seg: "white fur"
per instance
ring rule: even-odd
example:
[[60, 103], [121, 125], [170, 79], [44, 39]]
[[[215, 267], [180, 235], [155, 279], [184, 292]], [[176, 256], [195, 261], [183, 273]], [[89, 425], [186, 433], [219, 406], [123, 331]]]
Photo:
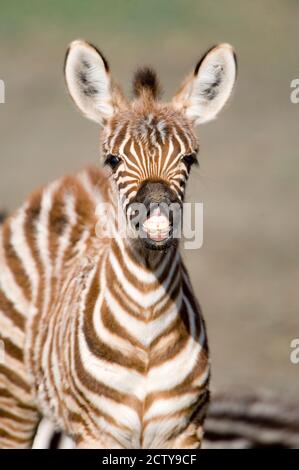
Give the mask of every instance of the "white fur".
[[[81, 40], [76, 40], [71, 43], [66, 60], [65, 69], [65, 76], [67, 85], [71, 96], [78, 107], [86, 117], [98, 123], [103, 124], [103, 119], [108, 118], [113, 115], [113, 109], [111, 95], [111, 83], [110, 76], [105, 67], [104, 60], [95, 48], [86, 42]], [[87, 87], [92, 87], [96, 92], [89, 96], [85, 93]], [[79, 74], [83, 73], [87, 82], [84, 84]]]
[[38, 288], [39, 279], [36, 264], [33, 258], [25, 238], [24, 228], [24, 224], [26, 215], [26, 211], [27, 207], [26, 206], [18, 211], [16, 216], [12, 218], [11, 223], [11, 243], [27, 275], [30, 280], [31, 290], [32, 288], [33, 299], [36, 299]]
[[202, 62], [197, 73], [194, 77], [187, 81], [179, 93], [174, 98], [173, 103], [176, 109], [183, 109], [187, 117], [192, 120], [195, 125], [203, 123], [215, 118], [228, 100], [233, 88], [236, 78], [236, 63], [232, 46], [228, 44], [220, 44], [207, 53]]
[[21, 289], [18, 284], [17, 284], [11, 271], [6, 263], [4, 250], [2, 238], [2, 231], [0, 231], [0, 261], [1, 265], [0, 274], [0, 285], [2, 290], [9, 301], [13, 303], [14, 307], [18, 310], [18, 312], [24, 315], [29, 311], [30, 305], [28, 301], [25, 297]]

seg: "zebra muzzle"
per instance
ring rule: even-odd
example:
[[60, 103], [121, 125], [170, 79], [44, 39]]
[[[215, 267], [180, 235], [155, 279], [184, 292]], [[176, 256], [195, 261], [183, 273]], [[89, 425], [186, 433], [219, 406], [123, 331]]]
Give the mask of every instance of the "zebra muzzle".
[[178, 203], [176, 196], [165, 182], [145, 182], [138, 191], [134, 201], [131, 205], [131, 220], [139, 238], [144, 242], [147, 248], [154, 249], [166, 248], [174, 239], [174, 228], [181, 219], [181, 204]]

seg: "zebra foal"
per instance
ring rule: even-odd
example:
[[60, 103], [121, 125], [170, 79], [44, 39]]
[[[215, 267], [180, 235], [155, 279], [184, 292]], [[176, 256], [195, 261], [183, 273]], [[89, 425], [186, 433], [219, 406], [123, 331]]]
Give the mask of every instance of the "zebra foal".
[[[0, 332], [5, 345], [5, 360], [0, 366], [0, 447], [30, 447], [41, 416], [47, 417], [61, 430], [72, 438], [78, 448], [196, 448], [201, 446], [203, 423], [208, 402], [209, 362], [206, 332], [202, 315], [181, 257], [175, 230], [177, 222], [166, 210], [173, 204], [182, 208], [186, 183], [192, 166], [197, 162], [198, 143], [193, 127], [215, 117], [230, 96], [236, 78], [236, 63], [233, 49], [226, 43], [209, 50], [169, 104], [159, 102], [159, 86], [155, 73], [149, 69], [138, 70], [134, 79], [134, 100], [129, 102], [111, 76], [107, 61], [95, 47], [84, 41], [74, 41], [70, 46], [65, 59], [65, 77], [70, 95], [83, 114], [100, 124], [104, 170], [88, 169], [74, 176], [65, 177], [34, 192], [20, 209], [5, 220], [0, 233]], [[124, 216], [127, 229], [125, 236], [119, 231], [118, 206]], [[136, 222], [136, 204], [145, 208]], [[110, 207], [109, 214], [104, 210], [97, 211], [104, 206]]]

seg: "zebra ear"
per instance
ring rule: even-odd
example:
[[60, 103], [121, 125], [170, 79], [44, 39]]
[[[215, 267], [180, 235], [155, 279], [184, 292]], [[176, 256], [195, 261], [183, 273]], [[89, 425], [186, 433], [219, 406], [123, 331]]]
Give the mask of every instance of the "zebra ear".
[[195, 125], [214, 119], [225, 104], [230, 96], [236, 79], [237, 69], [236, 57], [233, 48], [228, 44], [221, 44], [208, 51], [198, 63], [192, 75], [187, 78], [173, 99], [173, 106], [177, 109], [181, 110], [192, 120]]
[[83, 40], [75, 40], [70, 45], [66, 54], [64, 70], [66, 83], [70, 94], [75, 103], [81, 111], [86, 117], [103, 125], [116, 112], [116, 108], [119, 107], [124, 100], [123, 96], [119, 88], [113, 84], [110, 73], [108, 63], [104, 57], [94, 46]]

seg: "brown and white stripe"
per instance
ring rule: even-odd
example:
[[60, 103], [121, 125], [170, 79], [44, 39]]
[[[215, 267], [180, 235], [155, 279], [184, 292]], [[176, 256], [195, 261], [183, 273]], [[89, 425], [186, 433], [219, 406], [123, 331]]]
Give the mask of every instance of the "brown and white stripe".
[[[108, 242], [94, 236], [97, 197], [105, 199], [105, 192], [100, 190], [108, 183], [103, 171], [89, 170], [75, 177], [63, 179], [34, 194], [22, 209], [6, 220], [1, 230], [1, 311], [0, 320], [5, 344], [6, 360], [0, 369], [1, 385], [0, 405], [1, 409], [0, 433], [2, 446], [29, 445], [39, 418], [37, 411], [55, 421], [58, 426], [75, 439], [77, 445], [120, 447], [147, 447], [174, 444], [177, 431], [185, 429], [194, 409], [194, 405], [206, 400], [209, 375], [205, 329], [177, 248], [155, 254], [151, 260], [132, 250], [122, 238], [115, 238]], [[20, 408], [19, 419], [13, 414]], [[4, 411], [8, 405], [13, 412]]]
[[[203, 444], [203, 449], [258, 449], [262, 448], [275, 449], [299, 449], [299, 403], [267, 393], [250, 393], [238, 392], [234, 390], [225, 394], [213, 394], [205, 422], [205, 430]], [[34, 441], [34, 448], [39, 449], [67, 449], [75, 447], [73, 441], [65, 435], [55, 432], [53, 425], [49, 421], [43, 420]]]

